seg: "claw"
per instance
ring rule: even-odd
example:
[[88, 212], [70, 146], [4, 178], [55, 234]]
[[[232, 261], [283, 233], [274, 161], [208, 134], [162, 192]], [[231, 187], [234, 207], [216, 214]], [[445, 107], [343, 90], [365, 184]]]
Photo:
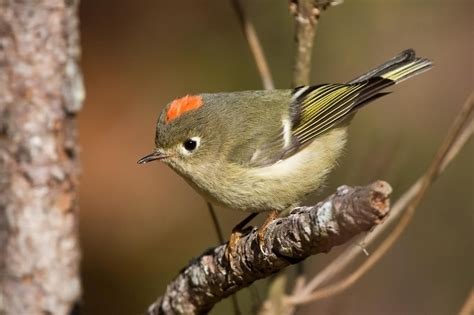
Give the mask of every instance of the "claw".
[[244, 230], [245, 226], [259, 213], [252, 213], [243, 220], [233, 228], [226, 248], [224, 254], [226, 259], [230, 262], [235, 255], [236, 253], [236, 248], [238, 243], [240, 239], [244, 234], [246, 230]]
[[229, 241], [225, 250], [225, 252], [224, 254], [227, 260], [227, 261], [231, 261], [231, 259], [235, 256], [237, 243], [238, 243], [242, 235], [242, 232], [240, 231], [235, 231], [233, 230], [229, 238]]
[[258, 239], [260, 246], [261, 252], [265, 251], [262, 249], [266, 248], [265, 235], [268, 227], [270, 223], [279, 217], [279, 213], [277, 210], [273, 210], [266, 218], [263, 224], [259, 227], [257, 232], [258, 234]]

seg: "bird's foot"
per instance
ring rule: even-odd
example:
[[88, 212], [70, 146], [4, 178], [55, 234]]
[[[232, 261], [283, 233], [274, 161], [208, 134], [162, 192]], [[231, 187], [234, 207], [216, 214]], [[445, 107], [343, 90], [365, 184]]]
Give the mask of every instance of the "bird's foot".
[[226, 258], [229, 263], [231, 261], [232, 257], [234, 257], [236, 253], [236, 248], [238, 243], [240, 239], [243, 234], [242, 231], [235, 231], [233, 230], [229, 238], [229, 241], [225, 250], [224, 254]]
[[233, 256], [234, 257], [235, 256], [237, 245], [242, 236], [246, 234], [247, 230], [248, 229], [244, 229], [245, 227], [258, 213], [252, 213], [243, 220], [233, 228], [226, 248], [224, 254], [226, 259], [230, 262]]
[[263, 253], [263, 249], [266, 248], [265, 234], [270, 223], [279, 217], [279, 213], [276, 209], [270, 212], [270, 213], [266, 218], [262, 225], [259, 227], [257, 232], [258, 234], [258, 238], [260, 246], [260, 248]]

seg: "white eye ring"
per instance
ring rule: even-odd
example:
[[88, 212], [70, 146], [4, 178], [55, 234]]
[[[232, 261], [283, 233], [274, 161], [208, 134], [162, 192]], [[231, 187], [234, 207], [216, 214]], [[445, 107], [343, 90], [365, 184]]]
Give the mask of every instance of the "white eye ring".
[[201, 140], [201, 138], [196, 136], [197, 137], [192, 137], [185, 140], [180, 146], [180, 148], [183, 154], [185, 155], [189, 155], [195, 152], [198, 148], [200, 144]]

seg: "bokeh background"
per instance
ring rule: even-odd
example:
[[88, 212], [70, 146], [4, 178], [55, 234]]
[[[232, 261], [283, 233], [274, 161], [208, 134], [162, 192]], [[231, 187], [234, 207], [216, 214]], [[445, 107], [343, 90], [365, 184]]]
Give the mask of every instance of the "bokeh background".
[[[155, 120], [162, 107], [170, 100], [189, 93], [261, 89], [261, 83], [252, 58], [229, 1], [191, 0], [177, 1], [83, 0], [81, 4], [82, 60], [87, 97], [80, 119], [83, 172], [81, 186], [81, 218], [80, 229], [83, 254], [84, 314], [140, 314], [164, 290], [166, 285], [189, 260], [217, 242], [204, 201], [177, 175], [159, 162], [138, 167], [136, 160], [153, 148]], [[321, 193], [307, 202], [314, 202], [331, 192], [340, 184], [363, 185], [380, 178], [389, 181], [394, 187], [393, 201], [425, 170], [455, 115], [474, 86], [473, 75], [474, 2], [470, 0], [347, 0], [344, 4], [324, 11], [317, 32], [312, 73], [312, 83], [344, 82], [379, 64], [405, 48], [414, 47], [420, 55], [431, 58], [437, 64], [433, 70], [394, 88], [396, 92], [367, 107], [353, 122], [347, 153]], [[403, 237], [381, 262], [353, 287], [341, 295], [303, 307], [300, 314], [454, 314], [460, 308], [473, 282], [474, 251], [473, 228], [474, 147], [472, 140], [432, 188]], [[246, 8], [261, 38], [278, 88], [288, 88], [292, 81], [293, 22], [286, 1], [246, 0]], [[265, 281], [261, 281], [253, 291], [245, 290], [238, 293], [244, 314], [250, 313], [253, 300], [265, 297]], [[226, 234], [245, 215], [226, 209], [217, 209]], [[331, 260], [340, 249], [329, 254], [311, 257], [306, 264], [310, 276]], [[215, 308], [211, 314], [230, 313], [230, 302], [226, 299]]]

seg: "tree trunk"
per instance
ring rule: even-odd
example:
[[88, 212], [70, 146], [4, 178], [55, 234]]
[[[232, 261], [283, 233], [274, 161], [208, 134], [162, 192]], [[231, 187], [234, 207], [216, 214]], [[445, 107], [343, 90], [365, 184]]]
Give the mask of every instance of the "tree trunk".
[[78, 273], [80, 256], [77, 229], [77, 189], [79, 169], [76, 121], [75, 117], [82, 105], [84, 95], [81, 74], [78, 67], [79, 49], [78, 18], [78, 0], [0, 0], [0, 314], [68, 314], [80, 297], [81, 287]]

